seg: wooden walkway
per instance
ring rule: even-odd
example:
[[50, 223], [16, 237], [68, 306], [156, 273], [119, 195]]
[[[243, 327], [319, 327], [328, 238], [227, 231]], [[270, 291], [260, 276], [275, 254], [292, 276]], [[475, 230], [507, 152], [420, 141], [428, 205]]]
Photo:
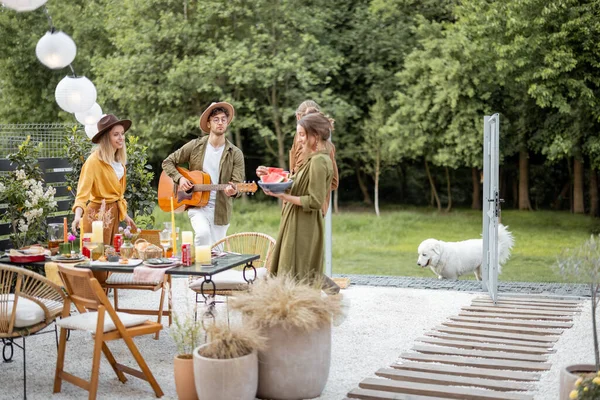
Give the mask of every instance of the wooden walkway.
[[486, 296], [475, 298], [470, 306], [463, 307], [460, 313], [419, 338], [411, 351], [400, 355], [400, 360], [388, 368], [382, 368], [374, 373], [380, 378], [365, 378], [358, 387], [348, 393], [347, 399], [384, 400], [402, 400], [467, 399], [490, 400], [504, 399], [511, 400], [532, 400], [533, 396], [526, 393], [534, 388], [542, 373], [550, 369], [551, 364], [547, 362], [549, 354], [554, 353], [554, 345], [564, 330], [571, 327], [573, 316], [580, 312], [582, 303], [575, 300], [560, 300], [541, 297], [529, 298], [506, 296], [500, 298], [496, 305]]

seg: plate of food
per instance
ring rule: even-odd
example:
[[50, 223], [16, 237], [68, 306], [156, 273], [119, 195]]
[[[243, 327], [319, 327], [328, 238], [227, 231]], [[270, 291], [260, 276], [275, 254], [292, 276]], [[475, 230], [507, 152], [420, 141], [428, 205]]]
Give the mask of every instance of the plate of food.
[[177, 261], [167, 258], [151, 258], [144, 261], [143, 264], [150, 267], [165, 267], [177, 265]]
[[11, 262], [16, 263], [29, 263], [36, 262], [45, 261], [46, 257], [45, 249], [39, 246], [31, 246], [31, 247], [19, 250], [11, 249], [8, 254]]
[[293, 180], [289, 179], [289, 172], [282, 169], [283, 168], [268, 167], [268, 174], [262, 176], [260, 181], [258, 181], [258, 185], [264, 190], [268, 190], [274, 193], [281, 193], [288, 189], [293, 184]]
[[80, 254], [75, 254], [67, 256], [58, 254], [60, 255], [51, 256], [51, 260], [56, 262], [65, 263], [71, 263], [80, 262], [86, 260], [86, 257]]

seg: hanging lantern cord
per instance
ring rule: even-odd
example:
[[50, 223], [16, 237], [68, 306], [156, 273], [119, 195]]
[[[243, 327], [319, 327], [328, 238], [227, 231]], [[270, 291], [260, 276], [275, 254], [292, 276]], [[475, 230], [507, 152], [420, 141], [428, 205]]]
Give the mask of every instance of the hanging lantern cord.
[[52, 19], [49, 13], [48, 9], [46, 5], [44, 5], [44, 11], [48, 19], [49, 24], [50, 28], [50, 32], [53, 33], [55, 32], [55, 29], [52, 22]]
[[77, 76], [74, 70], [74, 69], [70, 63], [69, 65], [68, 65], [72, 72], [73, 76], [73, 78], [77, 78]]

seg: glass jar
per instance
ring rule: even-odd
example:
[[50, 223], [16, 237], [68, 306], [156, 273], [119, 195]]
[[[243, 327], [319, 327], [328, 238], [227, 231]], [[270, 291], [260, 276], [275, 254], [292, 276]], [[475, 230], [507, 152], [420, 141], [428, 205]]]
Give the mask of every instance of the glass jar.
[[131, 240], [128, 240], [126, 238], [120, 248], [120, 255], [122, 259], [128, 259], [132, 257], [135, 248], [131, 242]]

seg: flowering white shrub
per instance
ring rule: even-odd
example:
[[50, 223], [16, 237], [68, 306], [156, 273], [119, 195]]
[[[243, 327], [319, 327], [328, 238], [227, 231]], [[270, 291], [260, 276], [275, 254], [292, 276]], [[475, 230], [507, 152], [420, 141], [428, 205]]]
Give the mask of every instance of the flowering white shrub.
[[6, 203], [9, 207], [1, 218], [10, 222], [12, 226], [10, 237], [14, 248], [18, 248], [38, 242], [45, 242], [47, 228], [46, 217], [57, 209], [57, 204], [54, 197], [56, 191], [54, 187], [45, 185], [42, 178], [42, 171], [37, 164], [37, 156], [40, 147], [31, 146], [29, 136], [19, 147], [19, 152], [7, 156], [17, 169], [0, 176], [0, 203]]

